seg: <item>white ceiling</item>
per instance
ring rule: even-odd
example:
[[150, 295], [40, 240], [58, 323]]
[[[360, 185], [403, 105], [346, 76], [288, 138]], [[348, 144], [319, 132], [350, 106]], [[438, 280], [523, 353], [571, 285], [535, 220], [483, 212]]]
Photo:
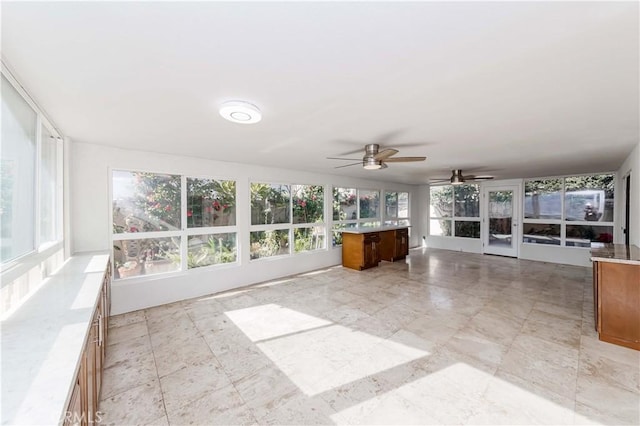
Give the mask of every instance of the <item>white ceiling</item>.
[[[223, 160], [408, 183], [425, 183], [429, 177], [448, 176], [448, 168], [477, 169], [505, 178], [616, 170], [639, 139], [639, 6], [637, 2], [507, 2], [388, 2], [257, 3], [237, 2], [153, 2], [131, 3], [101, 2], [2, 2], [2, 57], [64, 134], [76, 141]], [[366, 171], [358, 166], [334, 170], [343, 162], [326, 160], [376, 141], [389, 148], [401, 146], [399, 155], [427, 155], [426, 163], [391, 164], [386, 170]], [[244, 99], [261, 107], [264, 121], [254, 125], [239, 125], [222, 120], [217, 111], [223, 100]]]

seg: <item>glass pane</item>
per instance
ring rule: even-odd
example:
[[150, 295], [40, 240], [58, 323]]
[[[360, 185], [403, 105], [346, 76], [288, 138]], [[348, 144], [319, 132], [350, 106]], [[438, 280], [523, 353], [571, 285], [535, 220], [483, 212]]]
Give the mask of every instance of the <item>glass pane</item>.
[[359, 192], [359, 198], [360, 208], [359, 207], [360, 216], [359, 214], [360, 219], [371, 218], [377, 218], [379, 215], [379, 191], [361, 190]]
[[113, 171], [113, 233], [120, 233], [144, 232], [174, 230], [179, 230], [181, 226], [180, 200], [181, 194], [181, 176], [174, 175], [121, 171]]
[[385, 192], [385, 217], [392, 218], [398, 217], [398, 192]]
[[392, 226], [396, 226], [398, 225], [398, 221], [396, 220], [385, 220], [383, 223], [383, 225], [388, 226], [386, 225]]
[[127, 278], [131, 277], [164, 273], [180, 270], [181, 265], [180, 250], [180, 237], [169, 237], [165, 238], [114, 241], [113, 251], [113, 255], [115, 267], [115, 278]]
[[255, 259], [289, 254], [289, 230], [275, 230], [273, 231], [256, 231], [250, 233], [250, 259]]
[[196, 235], [188, 237], [188, 258], [187, 260], [189, 269], [207, 266], [217, 264], [231, 263], [236, 262], [237, 256], [236, 233], [223, 233], [217, 234]]
[[319, 227], [299, 228], [294, 229], [294, 249], [296, 253], [300, 252], [324, 249], [325, 247], [325, 226], [317, 226]]
[[314, 223], [323, 222], [324, 204], [324, 187], [320, 185], [292, 185], [293, 201], [293, 223]]
[[288, 185], [257, 183], [251, 183], [251, 225], [267, 224], [290, 223], [290, 189]]
[[613, 227], [609, 226], [574, 225], [566, 225], [566, 246], [585, 247], [590, 247], [591, 242], [612, 243], [613, 241]]
[[35, 175], [36, 149], [37, 115], [3, 75], [1, 86], [2, 95], [0, 151], [1, 149], [0, 170], [1, 183], [0, 194], [0, 233], [1, 240], [0, 261], [5, 262], [30, 252], [34, 250], [35, 199], [36, 185]]
[[539, 224], [523, 223], [523, 242], [526, 243], [545, 244], [550, 245], [560, 245], [561, 243], [560, 235], [561, 227], [559, 224]]
[[40, 244], [57, 240], [57, 223], [58, 213], [57, 190], [58, 180], [57, 151], [58, 141], [51, 134], [45, 126], [42, 126], [41, 145], [40, 189]]
[[459, 217], [479, 217], [479, 213], [480, 199], [478, 185], [470, 185], [466, 184], [464, 185], [458, 185], [454, 187], [455, 205], [455, 215]]
[[562, 211], [561, 201], [562, 179], [547, 179], [545, 180], [534, 180], [525, 182], [525, 186], [524, 217], [538, 219], [561, 219]]
[[444, 186], [440, 186], [430, 187], [430, 217], [451, 217], [453, 212], [453, 185], [446, 185]]
[[455, 221], [455, 236], [457, 237], [476, 238], [480, 238], [480, 222], [470, 221]]
[[398, 218], [408, 218], [409, 216], [409, 193], [407, 192], [399, 192], [398, 195]]
[[438, 236], [452, 236], [452, 220], [443, 220], [431, 219], [430, 224], [429, 235]]
[[499, 246], [512, 247], [512, 207], [513, 191], [489, 191], [489, 244], [493, 246]]
[[571, 177], [565, 179], [565, 185], [566, 189], [565, 198], [565, 219], [569, 221], [590, 221], [613, 222], [614, 214], [614, 194], [615, 176], [611, 174], [605, 175], [595, 175]]
[[187, 228], [221, 226], [232, 226], [236, 224], [236, 182], [232, 181], [205, 179], [187, 178]]
[[342, 245], [342, 233], [337, 231], [337, 230], [345, 228], [351, 228], [356, 227], [359, 225], [356, 223], [348, 223], [346, 224], [342, 224], [334, 225], [333, 227], [332, 234], [332, 243], [333, 247], [337, 246]]
[[356, 189], [348, 188], [333, 188], [333, 220], [353, 220], [357, 219], [357, 200]]

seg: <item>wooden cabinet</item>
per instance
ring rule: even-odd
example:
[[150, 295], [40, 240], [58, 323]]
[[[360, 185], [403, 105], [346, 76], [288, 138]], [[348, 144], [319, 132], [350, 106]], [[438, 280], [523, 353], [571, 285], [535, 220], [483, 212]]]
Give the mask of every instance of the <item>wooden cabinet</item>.
[[407, 227], [402, 229], [389, 230], [380, 232], [381, 240], [381, 245], [380, 249], [381, 253], [381, 259], [387, 261], [391, 261], [391, 262], [403, 259], [408, 255], [408, 231]]
[[380, 246], [381, 238], [378, 232], [356, 234], [354, 233], [343, 233], [342, 254], [342, 262], [343, 266], [353, 269], [360, 270], [378, 266], [381, 259]]
[[594, 265], [594, 292], [596, 329], [600, 340], [640, 350], [640, 264], [632, 264], [598, 261]]
[[106, 337], [108, 333], [108, 317], [110, 310], [110, 293], [111, 269], [109, 265], [104, 275], [102, 285], [83, 352], [78, 372], [71, 392], [71, 396], [67, 411], [63, 420], [63, 425], [93, 425], [99, 423], [101, 419], [98, 410], [103, 374], [103, 369], [106, 352]]

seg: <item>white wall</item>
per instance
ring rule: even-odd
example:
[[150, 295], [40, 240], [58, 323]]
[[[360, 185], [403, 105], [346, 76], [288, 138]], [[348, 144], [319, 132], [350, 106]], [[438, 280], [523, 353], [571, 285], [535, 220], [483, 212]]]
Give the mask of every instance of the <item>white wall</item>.
[[615, 243], [624, 243], [624, 237], [622, 233], [622, 228], [624, 225], [625, 208], [623, 194], [624, 196], [625, 177], [631, 172], [630, 209], [630, 244], [640, 246], [640, 141], [635, 148], [626, 159], [619, 169], [617, 174], [616, 211], [616, 216], [617, 222], [614, 235]]
[[[238, 184], [238, 201], [237, 210], [240, 239], [248, 239], [250, 210], [248, 196], [248, 185], [250, 181], [310, 184], [319, 184], [410, 192], [411, 218], [418, 220], [420, 216], [417, 186], [273, 168], [122, 149], [76, 142], [71, 144], [70, 212], [72, 249], [73, 253], [104, 250], [110, 250], [109, 190], [111, 169], [120, 169], [205, 176], [236, 180]], [[168, 276], [144, 277], [118, 281], [112, 286], [113, 314], [120, 313], [213, 293], [288, 275], [323, 268], [341, 263], [341, 249], [332, 249], [282, 258], [262, 259], [250, 262], [248, 245], [239, 241], [239, 266], [226, 265], [219, 267], [183, 272]], [[411, 234], [410, 246], [420, 245], [421, 231], [418, 226]]]

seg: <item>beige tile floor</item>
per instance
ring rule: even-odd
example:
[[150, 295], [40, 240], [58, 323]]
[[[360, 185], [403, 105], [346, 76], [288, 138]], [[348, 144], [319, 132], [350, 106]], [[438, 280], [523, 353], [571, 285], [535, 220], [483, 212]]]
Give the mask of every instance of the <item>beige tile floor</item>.
[[223, 293], [112, 317], [101, 404], [104, 425], [272, 424], [640, 424], [640, 352], [598, 341], [593, 325], [591, 269], [431, 249], [416, 249], [403, 261], [360, 272], [336, 267]]

